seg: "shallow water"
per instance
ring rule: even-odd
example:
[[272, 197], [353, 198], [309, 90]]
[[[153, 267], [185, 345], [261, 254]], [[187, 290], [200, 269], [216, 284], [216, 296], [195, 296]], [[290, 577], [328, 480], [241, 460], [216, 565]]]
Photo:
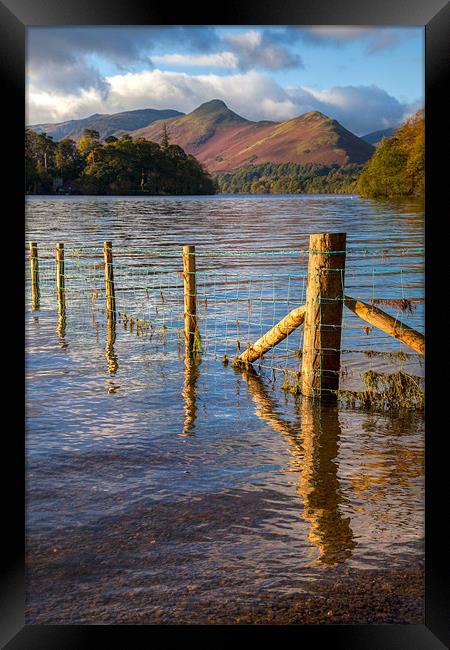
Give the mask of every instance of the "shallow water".
[[[191, 620], [193, 613], [238, 602], [265, 604], [281, 595], [311, 591], [314, 580], [349, 576], [353, 571], [414, 566], [423, 556], [423, 417], [417, 413], [373, 414], [331, 406], [308, 405], [283, 392], [280, 379], [263, 368], [262, 376], [239, 372], [221, 363], [226, 337], [221, 323], [199, 363], [185, 361], [174, 338], [164, 343], [135, 335], [118, 323], [114, 344], [108, 344], [108, 330], [103, 318], [69, 308], [62, 328], [49, 286], [44, 288], [39, 311], [26, 311], [27, 379], [27, 601], [29, 622], [58, 620], [57, 601], [68, 623], [99, 619], [128, 621], [137, 596], [147, 622]], [[308, 256], [257, 256], [251, 252], [306, 250], [311, 232], [347, 231], [346, 293], [365, 300], [375, 297], [413, 299], [415, 310], [401, 319], [423, 332], [423, 206], [415, 202], [378, 203], [353, 197], [173, 197], [28, 197], [26, 236], [48, 250], [59, 240], [71, 246], [112, 241], [121, 264], [133, 264], [131, 248], [164, 247], [173, 252], [186, 243], [196, 243], [197, 251], [222, 252], [198, 258], [202, 271], [260, 282], [266, 272], [272, 279], [304, 275]], [[387, 370], [387, 360], [365, 356], [364, 349], [408, 350], [396, 341], [376, 332], [365, 334], [355, 320], [346, 316], [342, 348], [355, 351], [343, 356], [347, 386], [360, 381], [360, 373], [369, 368]], [[296, 290], [290, 289], [270, 316], [275, 318], [298, 304]], [[423, 374], [418, 357], [389, 364]], [[158, 265], [178, 264], [178, 257], [159, 258]], [[258, 331], [250, 322], [246, 333], [251, 337]]]

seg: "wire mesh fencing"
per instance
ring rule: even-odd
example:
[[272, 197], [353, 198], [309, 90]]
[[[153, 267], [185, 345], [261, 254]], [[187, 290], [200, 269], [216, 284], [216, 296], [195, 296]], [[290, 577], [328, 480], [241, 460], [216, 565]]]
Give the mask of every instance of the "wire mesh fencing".
[[[83, 333], [87, 327], [109, 328], [108, 290], [114, 290], [114, 329], [126, 336], [138, 336], [151, 346], [161, 346], [182, 353], [186, 336], [186, 274], [183, 269], [183, 252], [180, 246], [149, 247], [111, 246], [111, 265], [113, 281], [109, 280], [104, 244], [64, 245], [63, 294], [58, 291], [58, 268], [54, 246], [37, 244], [37, 270], [33, 266], [31, 249], [26, 250], [26, 308], [35, 311], [56, 311], [71, 320], [73, 332]], [[198, 333], [196, 351], [207, 358], [220, 360], [226, 365], [240, 355], [291, 312], [306, 302], [309, 257], [312, 251], [306, 246], [301, 250], [255, 251], [246, 249], [224, 250], [206, 246], [198, 247], [195, 253], [195, 298]], [[423, 270], [423, 250], [419, 246], [386, 248], [346, 246], [345, 293], [383, 310], [395, 319], [421, 332], [424, 321]], [[363, 373], [403, 373], [423, 378], [423, 356], [382, 330], [363, 321], [347, 309], [343, 309], [340, 345], [339, 387], [344, 390], [361, 390]], [[252, 366], [272, 381], [282, 380], [291, 392], [300, 387], [304, 348], [304, 327], [296, 327], [291, 333], [257, 359]]]

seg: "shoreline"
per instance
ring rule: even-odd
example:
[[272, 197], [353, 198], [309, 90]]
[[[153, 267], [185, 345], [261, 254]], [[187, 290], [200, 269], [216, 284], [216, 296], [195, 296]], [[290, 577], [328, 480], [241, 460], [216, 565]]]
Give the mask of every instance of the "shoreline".
[[162, 625], [181, 624], [234, 625], [238, 624], [259, 625], [388, 624], [423, 624], [425, 619], [424, 578], [423, 565], [412, 568], [389, 570], [359, 570], [344, 579], [311, 581], [312, 591], [290, 595], [262, 594], [251, 602], [240, 595], [225, 602], [211, 602], [207, 593], [199, 595], [197, 599], [189, 599], [181, 593], [176, 612], [172, 607], [148, 602], [143, 591], [139, 593], [132, 589], [127, 594], [99, 593], [93, 598], [86, 593], [85, 602], [80, 592], [73, 600], [66, 594], [56, 594], [48, 600], [44, 611], [38, 612], [36, 605], [26, 607], [26, 624], [48, 625], [57, 624], [155, 624]]

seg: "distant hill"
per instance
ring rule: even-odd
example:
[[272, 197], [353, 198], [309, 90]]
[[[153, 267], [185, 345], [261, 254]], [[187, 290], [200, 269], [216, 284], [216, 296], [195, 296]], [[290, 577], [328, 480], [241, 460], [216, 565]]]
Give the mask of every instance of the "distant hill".
[[377, 146], [381, 141], [383, 137], [391, 137], [395, 131], [399, 127], [398, 126], [385, 129], [372, 132], [365, 135], [361, 136], [361, 139], [373, 145], [373, 146]]
[[[311, 112], [283, 122], [260, 121], [256, 122], [248, 120], [231, 111], [223, 101], [216, 99], [203, 104], [189, 114], [166, 120], [170, 143], [180, 145], [186, 152], [195, 156], [210, 173], [233, 170], [249, 164], [294, 162], [299, 164], [316, 163], [324, 165], [344, 165], [350, 163], [364, 163], [373, 155], [374, 147], [346, 129], [336, 121], [318, 112]], [[161, 143], [163, 129], [161, 121], [156, 121], [129, 134], [134, 138], [142, 137]]]
[[95, 114], [86, 118], [58, 123], [40, 124], [32, 125], [28, 127], [38, 133], [45, 133], [53, 138], [55, 142], [67, 137], [76, 141], [83, 135], [84, 129], [92, 129], [98, 131], [102, 140], [111, 135], [118, 136], [148, 125], [157, 120], [165, 120], [181, 116], [184, 114], [175, 110], [140, 109], [111, 114]]

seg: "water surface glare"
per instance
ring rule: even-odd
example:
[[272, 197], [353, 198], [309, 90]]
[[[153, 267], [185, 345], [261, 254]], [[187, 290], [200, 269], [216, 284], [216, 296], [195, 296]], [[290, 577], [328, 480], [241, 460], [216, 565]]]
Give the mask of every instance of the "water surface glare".
[[[138, 610], [143, 622], [215, 622], [229, 610], [229, 623], [237, 620], [241, 607], [263, 608], [283, 597], [314, 592], [317, 581], [350, 580], [357, 572], [400, 571], [421, 565], [423, 555], [424, 485], [424, 421], [419, 413], [377, 414], [304, 402], [281, 390], [282, 379], [267, 370], [260, 377], [220, 363], [223, 351], [232, 357], [236, 350], [219, 347], [228, 335], [230, 347], [236, 339], [217, 318], [206, 324], [215, 347], [198, 361], [186, 360], [177, 340], [157, 341], [134, 335], [118, 321], [112, 343], [104, 317], [68, 307], [63, 324], [54, 303], [52, 279], [46, 285], [45, 254], [60, 240], [68, 246], [99, 245], [108, 239], [118, 251], [120, 263], [133, 264], [132, 248], [165, 248], [173, 252], [188, 242], [209, 253], [239, 251], [242, 255], [198, 257], [201, 270], [259, 281], [265, 272], [279, 279], [283, 299], [270, 315], [274, 320], [299, 304], [300, 290], [289, 288], [282, 278], [306, 269], [307, 256], [252, 256], [252, 252], [307, 249], [309, 233], [347, 231], [346, 293], [358, 298], [405, 298], [413, 300], [415, 310], [401, 319], [423, 332], [424, 294], [423, 262], [424, 210], [420, 202], [376, 202], [349, 196], [258, 197], [27, 197], [25, 238], [43, 249], [41, 309], [33, 312], [26, 296], [27, 618], [30, 623], [136, 622]], [[357, 385], [363, 370], [400, 368], [423, 375], [423, 363], [415, 357], [394, 361], [364, 355], [365, 350], [409, 351], [407, 347], [377, 331], [365, 333], [356, 319], [346, 314], [343, 347], [354, 352], [342, 355], [346, 385]], [[252, 338], [268, 318], [249, 324], [245, 334]], [[157, 265], [181, 264], [181, 258], [159, 259]]]

